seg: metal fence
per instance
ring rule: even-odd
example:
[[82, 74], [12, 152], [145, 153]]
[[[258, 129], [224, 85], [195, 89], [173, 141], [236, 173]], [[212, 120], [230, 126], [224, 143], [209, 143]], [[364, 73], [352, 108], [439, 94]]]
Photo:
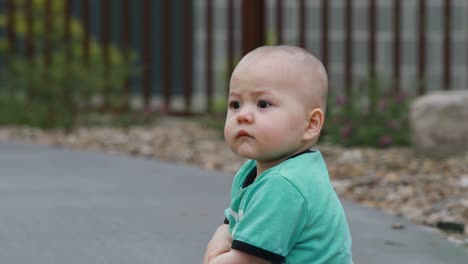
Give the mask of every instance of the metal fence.
[[[126, 82], [123, 88], [127, 96], [137, 95], [144, 106], [160, 108], [173, 113], [212, 112], [217, 97], [223, 97], [227, 91], [227, 77], [232, 70], [237, 59], [250, 50], [263, 44], [289, 44], [301, 46], [311, 51], [321, 59], [329, 72], [332, 88], [350, 97], [360, 78], [387, 76], [395, 93], [408, 88], [414, 94], [426, 94], [429, 85], [434, 83], [433, 76], [439, 76], [437, 89], [468, 88], [468, 0], [394, 0], [390, 1], [362, 0], [160, 0], [42, 0], [46, 14], [43, 23], [47, 28], [51, 2], [64, 1], [64, 24], [63, 41], [70, 41], [70, 17], [79, 18], [85, 30], [82, 43], [83, 59], [89, 56], [90, 37], [98, 38], [103, 48], [102, 56], [108, 56], [110, 43], [116, 43], [126, 55], [132, 49], [137, 51], [144, 70], [140, 76]], [[6, 30], [2, 34], [7, 38], [9, 54], [25, 54], [32, 57], [36, 52], [46, 54], [55, 46], [51, 42], [36, 48], [32, 32], [33, 23], [28, 23], [23, 40], [15, 34], [15, 0], [1, 0], [0, 10], [6, 17]], [[27, 4], [24, 13], [29, 22], [33, 15], [32, 0], [24, 0]], [[455, 88], [453, 79], [457, 80]]]

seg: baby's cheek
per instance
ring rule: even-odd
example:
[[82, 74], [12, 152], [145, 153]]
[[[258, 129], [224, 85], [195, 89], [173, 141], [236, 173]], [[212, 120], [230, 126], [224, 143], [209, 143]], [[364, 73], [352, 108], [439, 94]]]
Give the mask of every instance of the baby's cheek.
[[270, 151], [283, 151], [288, 149], [297, 145], [299, 133], [298, 132], [299, 127], [279, 126], [274, 124], [267, 127], [264, 133], [264, 144], [266, 144], [266, 147], [270, 149]]
[[229, 139], [229, 135], [227, 127], [225, 127], [224, 130], [224, 138], [226, 143], [227, 143]]
[[226, 140], [227, 140], [232, 130], [232, 121], [230, 119], [226, 119], [226, 121], [224, 127], [224, 136]]
[[277, 121], [272, 120], [272, 122], [268, 122], [270, 123], [264, 125], [262, 129], [262, 134], [263, 134], [265, 138], [274, 139], [278, 139], [282, 137], [283, 136], [287, 136], [288, 130], [283, 127], [276, 122]]

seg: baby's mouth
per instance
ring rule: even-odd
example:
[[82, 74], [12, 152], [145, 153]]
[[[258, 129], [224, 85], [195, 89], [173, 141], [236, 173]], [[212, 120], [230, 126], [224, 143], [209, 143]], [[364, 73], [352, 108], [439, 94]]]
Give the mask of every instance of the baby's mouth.
[[254, 138], [251, 135], [244, 130], [239, 130], [237, 134], [236, 135], [236, 139], [238, 139], [242, 137], [247, 137]]

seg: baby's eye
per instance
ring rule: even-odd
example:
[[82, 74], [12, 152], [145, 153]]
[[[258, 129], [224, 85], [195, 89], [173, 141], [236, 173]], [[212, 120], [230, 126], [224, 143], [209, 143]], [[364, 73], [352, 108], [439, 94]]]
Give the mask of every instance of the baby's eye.
[[237, 101], [231, 101], [229, 104], [229, 108], [232, 109], [236, 109], [240, 108], [240, 103]]
[[266, 101], [261, 100], [261, 102], [260, 100], [257, 104], [257, 107], [262, 108], [266, 108], [272, 105], [270, 104], [272, 103], [270, 103]]

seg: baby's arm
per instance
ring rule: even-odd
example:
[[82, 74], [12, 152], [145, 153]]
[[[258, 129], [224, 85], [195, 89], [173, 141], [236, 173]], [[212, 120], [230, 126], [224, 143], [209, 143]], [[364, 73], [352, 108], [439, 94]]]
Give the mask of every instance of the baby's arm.
[[206, 263], [211, 264], [271, 264], [271, 262], [252, 255], [243, 252], [238, 250], [232, 249], [230, 251], [217, 256], [211, 261]]
[[224, 224], [218, 227], [211, 240], [208, 244], [203, 260], [203, 264], [267, 264], [272, 263], [262, 259], [246, 253], [237, 250], [231, 249], [232, 243], [232, 238], [229, 232], [229, 226], [226, 224]]
[[230, 251], [232, 243], [232, 238], [229, 232], [229, 227], [227, 224], [223, 224], [218, 227], [213, 236], [211, 240], [208, 244], [205, 254], [203, 258], [203, 263], [206, 264], [210, 263], [213, 259], [222, 254]]

